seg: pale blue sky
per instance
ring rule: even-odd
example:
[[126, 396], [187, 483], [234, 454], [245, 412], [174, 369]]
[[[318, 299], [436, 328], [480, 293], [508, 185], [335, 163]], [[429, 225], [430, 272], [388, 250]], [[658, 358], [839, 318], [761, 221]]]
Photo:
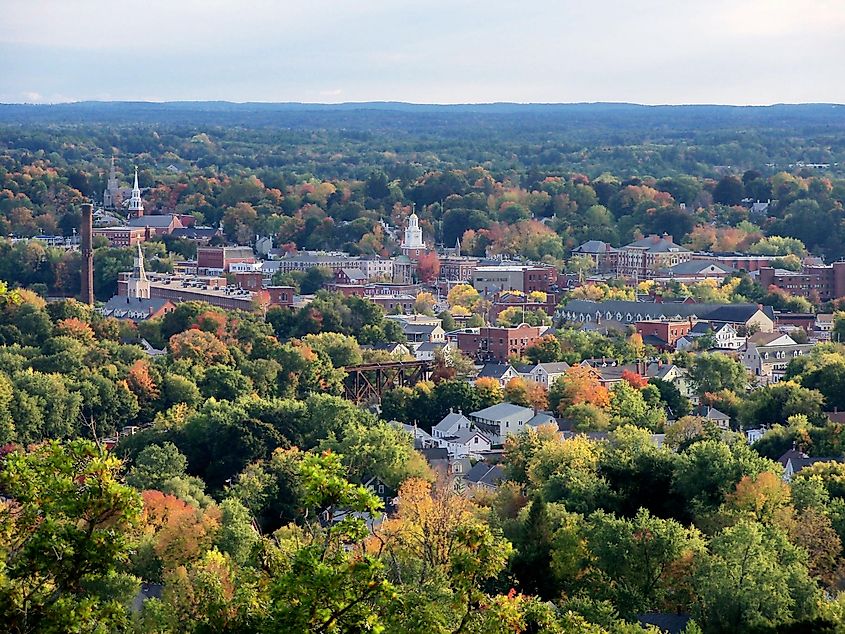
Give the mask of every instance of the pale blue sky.
[[390, 100], [431, 103], [623, 101], [645, 103], [708, 103], [763, 104], [783, 102], [845, 102], [845, 0], [414, 0], [310, 0], [303, 2], [259, 0], [147, 0], [143, 2], [110, 0], [0, 0], [0, 102], [57, 102], [83, 100], [196, 100], [328, 102]]

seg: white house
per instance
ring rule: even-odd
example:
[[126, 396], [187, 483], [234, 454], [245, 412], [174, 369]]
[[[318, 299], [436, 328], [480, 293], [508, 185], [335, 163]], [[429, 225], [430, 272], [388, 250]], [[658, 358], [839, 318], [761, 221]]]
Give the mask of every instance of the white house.
[[487, 363], [482, 368], [476, 378], [492, 378], [498, 381], [501, 386], [505, 387], [510, 380], [521, 376], [519, 372], [509, 364], [505, 363]]
[[526, 373], [525, 378], [540, 384], [548, 390], [553, 384], [565, 374], [566, 370], [570, 367], [568, 363], [564, 362], [557, 362], [553, 363], [539, 363], [533, 366], [528, 373]]
[[776, 333], [757, 333], [749, 338], [745, 348], [742, 352], [740, 360], [749, 372], [753, 376], [762, 384], [777, 383], [783, 376], [786, 368], [791, 360], [810, 352], [814, 344], [798, 344], [786, 334]]
[[433, 426], [431, 435], [436, 440], [438, 440], [457, 435], [461, 431], [469, 430], [473, 425], [472, 421], [460, 412], [454, 412], [450, 411], [440, 422]]
[[479, 429], [489, 435], [493, 444], [502, 444], [508, 435], [520, 432], [528, 422], [534, 418], [535, 413], [533, 409], [516, 405], [511, 403], [500, 403], [469, 414], [469, 416]]
[[739, 350], [746, 344], [746, 338], [739, 336], [737, 329], [731, 323], [716, 323], [700, 321], [683, 337], [678, 340], [675, 345], [677, 351], [688, 349], [694, 345], [698, 338], [711, 333], [715, 342], [712, 348], [724, 350]]
[[473, 428], [461, 430], [455, 435], [440, 439], [445, 445], [451, 459], [459, 459], [467, 457], [472, 457], [479, 458], [481, 453], [490, 451], [491, 447], [491, 442], [484, 434], [474, 427]]

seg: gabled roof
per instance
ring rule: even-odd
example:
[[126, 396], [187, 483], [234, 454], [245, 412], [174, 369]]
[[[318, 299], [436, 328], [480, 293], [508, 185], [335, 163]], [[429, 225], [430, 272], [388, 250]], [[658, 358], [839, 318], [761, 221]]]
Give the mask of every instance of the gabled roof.
[[501, 403], [470, 413], [470, 416], [487, 420], [502, 421], [522, 418], [528, 420], [533, 416], [533, 411], [529, 408], [509, 403]]
[[173, 223], [178, 228], [182, 226], [177, 216], [170, 214], [166, 215], [148, 215], [142, 216], [128, 220], [127, 225], [134, 227], [140, 227], [163, 228], [169, 227]]
[[546, 363], [538, 363], [533, 369], [539, 368], [543, 369], [546, 373], [551, 374], [557, 374], [565, 372], [570, 366], [567, 362], [548, 362]]
[[440, 324], [432, 324], [401, 321], [400, 323], [404, 334], [408, 334], [429, 335], [438, 328], [440, 328]]
[[543, 425], [549, 425], [549, 424], [557, 426], [558, 424], [556, 418], [550, 414], [546, 412], [539, 412], [525, 424], [533, 427], [537, 427]]
[[[762, 332], [752, 334], [748, 339], [748, 342], [758, 346], [783, 345], [796, 345], [797, 343], [787, 334], [779, 332], [766, 333]], [[774, 345], [774, 342], [782, 339], [784, 340]]]
[[594, 240], [590, 240], [573, 249], [573, 253], [598, 254], [618, 252], [617, 250], [607, 243], [602, 241]]
[[659, 236], [653, 235], [633, 242], [621, 248], [624, 249], [641, 249], [651, 253], [665, 253], [670, 252], [685, 253], [689, 253], [689, 250], [674, 243], [670, 237], [666, 236]]
[[416, 349], [417, 352], [435, 352], [445, 347], [451, 345], [447, 342], [422, 342]]
[[490, 465], [483, 462], [477, 462], [465, 476], [466, 481], [478, 484], [482, 484], [493, 487], [497, 486], [504, 479], [504, 472], [502, 468], [497, 465]]
[[151, 298], [147, 299], [137, 298], [119, 295], [114, 295], [101, 309], [101, 313], [105, 316], [109, 316], [121, 319], [129, 319], [133, 321], [143, 321], [163, 308], [171, 302], [167, 299], [163, 298]]
[[710, 420], [725, 420], [730, 421], [730, 416], [720, 411], [713, 407], [708, 407], [704, 417]]
[[450, 412], [432, 428], [442, 433], [447, 434], [458, 426], [467, 427], [471, 427], [471, 421], [460, 412]]
[[504, 364], [488, 363], [484, 365], [479, 373], [477, 378], [491, 378], [500, 379], [509, 371], [516, 373], [514, 368], [509, 364], [505, 363]]
[[481, 437], [489, 443], [491, 442], [489, 438], [479, 430], [474, 428], [462, 429], [452, 436], [448, 438], [449, 442], [464, 444], [468, 444], [470, 440], [476, 436]]
[[668, 268], [663, 271], [674, 275], [691, 275], [700, 274], [714, 268], [726, 274], [733, 273], [736, 269], [720, 262], [711, 260], [691, 260], [686, 262], [682, 262]]
[[716, 323], [711, 323], [707, 321], [698, 321], [689, 332], [688, 335], [704, 335], [709, 331], [715, 334], [723, 329], [728, 327], [728, 322]]

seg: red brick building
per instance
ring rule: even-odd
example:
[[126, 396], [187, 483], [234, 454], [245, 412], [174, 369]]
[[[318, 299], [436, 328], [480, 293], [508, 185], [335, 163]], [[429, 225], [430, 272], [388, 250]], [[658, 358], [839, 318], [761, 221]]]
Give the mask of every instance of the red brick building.
[[505, 362], [511, 356], [521, 356], [527, 347], [531, 345], [541, 338], [544, 328], [523, 324], [513, 328], [483, 327], [475, 331], [457, 333], [457, 343], [460, 350], [471, 357], [480, 361], [496, 361]]
[[635, 322], [634, 326], [647, 345], [654, 345], [659, 348], [664, 349], [674, 348], [675, 343], [692, 329], [693, 325], [692, 320], [677, 321], [655, 320], [644, 320]]
[[293, 300], [295, 293], [294, 287], [288, 286], [269, 286], [265, 289], [269, 294], [270, 300], [270, 304], [274, 306], [291, 307], [293, 304]]
[[197, 267], [199, 274], [208, 274], [214, 272], [227, 272], [232, 264], [241, 263], [255, 263], [255, 256], [253, 250], [249, 247], [237, 246], [239, 247], [209, 247], [198, 247], [197, 252]]
[[744, 270], [748, 272], [758, 271], [763, 267], [769, 266], [770, 260], [770, 256], [760, 256], [737, 253], [720, 253], [694, 252], [691, 257], [692, 260], [710, 260], [721, 264], [726, 265], [738, 270]]
[[93, 237], [101, 236], [106, 238], [109, 242], [109, 247], [133, 247], [145, 241], [147, 237], [147, 230], [142, 227], [118, 226], [120, 227], [109, 227], [97, 228], [93, 230]]
[[814, 303], [831, 301], [845, 296], [845, 262], [836, 262], [831, 265], [804, 265], [799, 273], [765, 266], [759, 270], [759, 284], [765, 288], [775, 286], [786, 291], [791, 294], [804, 297]]

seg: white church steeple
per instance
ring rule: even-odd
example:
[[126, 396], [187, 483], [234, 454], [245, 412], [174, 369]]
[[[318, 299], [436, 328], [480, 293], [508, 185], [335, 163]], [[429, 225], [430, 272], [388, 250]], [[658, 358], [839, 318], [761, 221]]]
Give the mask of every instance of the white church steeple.
[[128, 281], [127, 293], [130, 298], [145, 299], [150, 299], [150, 284], [145, 272], [143, 253], [139, 243], [137, 246], [137, 254], [134, 260], [134, 265], [132, 274]]
[[144, 215], [144, 209], [138, 182], [137, 166], [135, 169], [135, 175], [133, 188], [129, 204], [129, 213], [131, 217], [140, 217]]

